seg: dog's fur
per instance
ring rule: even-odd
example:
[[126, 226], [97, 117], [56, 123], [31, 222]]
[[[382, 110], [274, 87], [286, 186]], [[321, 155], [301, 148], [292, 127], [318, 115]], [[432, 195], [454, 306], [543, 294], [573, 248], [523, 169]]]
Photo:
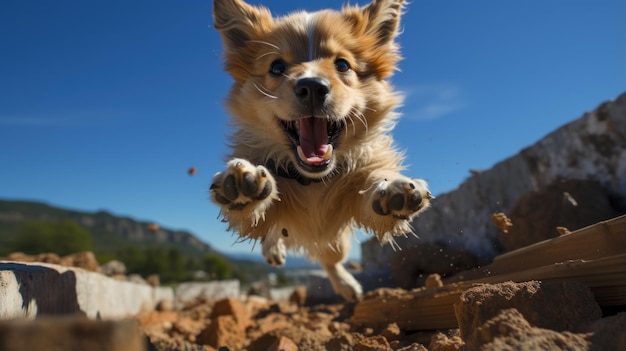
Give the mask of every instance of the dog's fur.
[[327, 272], [336, 292], [349, 300], [358, 299], [362, 293], [361, 285], [341, 266], [349, 251], [353, 227], [359, 227], [378, 236], [382, 243], [393, 242], [392, 236], [411, 233], [410, 221], [419, 213], [427, 208], [432, 197], [424, 181], [401, 176], [403, 155], [395, 149], [390, 133], [398, 116], [394, 110], [401, 101], [387, 80], [392, 74], [400, 57], [396, 40], [404, 0], [376, 0], [364, 7], [346, 6], [340, 11], [299, 12], [275, 19], [266, 8], [248, 5], [241, 0], [214, 0], [214, 22], [224, 41], [226, 70], [235, 79], [227, 103], [234, 129], [231, 141], [232, 153], [224, 171], [216, 174], [211, 185], [211, 199], [221, 207], [221, 213], [231, 229], [244, 238], [261, 239], [264, 256], [270, 264], [284, 265], [287, 249], [301, 250], [320, 263]]

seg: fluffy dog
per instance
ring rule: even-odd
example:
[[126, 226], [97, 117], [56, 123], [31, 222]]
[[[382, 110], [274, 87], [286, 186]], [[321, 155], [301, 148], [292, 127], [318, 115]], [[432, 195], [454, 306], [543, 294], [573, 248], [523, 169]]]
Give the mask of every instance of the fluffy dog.
[[303, 251], [325, 269], [336, 292], [348, 300], [357, 300], [362, 294], [362, 287], [342, 265], [349, 252], [354, 227], [359, 227], [377, 236], [382, 243], [393, 242], [393, 236], [411, 233], [410, 220], [427, 208], [432, 197], [425, 181], [401, 175], [403, 155], [395, 148], [391, 133], [398, 115], [394, 110], [401, 101], [401, 96], [393, 91], [388, 79], [392, 74], [400, 57], [396, 40], [404, 0], [375, 0], [365, 7], [346, 6], [340, 11], [299, 12], [275, 19], [266, 8], [249, 5], [241, 0], [214, 0], [214, 23], [224, 42], [225, 70], [235, 79], [226, 103], [232, 117], [233, 133], [230, 140], [232, 151], [225, 170], [215, 175], [210, 189], [212, 200], [221, 207], [221, 216], [241, 238], [261, 239], [263, 255], [271, 265], [285, 264], [286, 249]]

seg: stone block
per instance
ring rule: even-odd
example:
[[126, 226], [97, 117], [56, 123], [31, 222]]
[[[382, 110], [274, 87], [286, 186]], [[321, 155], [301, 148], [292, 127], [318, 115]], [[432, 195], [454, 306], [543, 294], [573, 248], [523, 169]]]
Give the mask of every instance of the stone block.
[[177, 306], [183, 306], [198, 300], [217, 300], [227, 298], [235, 298], [240, 296], [240, 284], [239, 280], [221, 280], [223, 281], [200, 282], [187, 282], [179, 284], [175, 292]]
[[130, 317], [144, 310], [154, 309], [158, 302], [165, 299], [173, 299], [173, 290], [168, 288], [157, 288], [109, 278], [101, 274], [87, 271], [81, 269], [41, 263], [19, 263], [2, 261], [0, 265], [0, 319], [9, 319], [23, 317], [33, 318], [44, 315], [53, 315], [76, 314], [94, 318], [108, 319]]

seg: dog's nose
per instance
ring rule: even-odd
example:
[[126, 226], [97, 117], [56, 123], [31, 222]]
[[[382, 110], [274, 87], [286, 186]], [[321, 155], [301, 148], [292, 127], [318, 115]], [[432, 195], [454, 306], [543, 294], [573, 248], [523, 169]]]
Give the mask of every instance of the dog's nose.
[[295, 86], [294, 91], [296, 96], [304, 103], [309, 103], [313, 106], [317, 106], [324, 102], [330, 91], [330, 86], [328, 81], [321, 78], [316, 77], [314, 78], [303, 78], [298, 80]]

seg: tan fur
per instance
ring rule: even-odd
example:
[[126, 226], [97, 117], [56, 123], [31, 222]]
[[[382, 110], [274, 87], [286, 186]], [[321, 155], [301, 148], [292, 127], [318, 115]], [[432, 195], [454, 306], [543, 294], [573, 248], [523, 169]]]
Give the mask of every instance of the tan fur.
[[[231, 114], [234, 132], [230, 140], [232, 151], [226, 172], [217, 173], [211, 188], [213, 200], [222, 207], [222, 214], [233, 230], [243, 237], [262, 240], [267, 261], [277, 264], [285, 263], [281, 245], [294, 250], [301, 250], [320, 262], [327, 271], [337, 292], [349, 299], [359, 298], [361, 290], [359, 285], [341, 265], [349, 251], [353, 227], [359, 227], [378, 236], [382, 243], [392, 241], [391, 236], [411, 233], [410, 220], [428, 207], [431, 196], [424, 181], [401, 176], [403, 155], [396, 150], [390, 133], [398, 116], [394, 110], [402, 100], [386, 79], [393, 73], [400, 58], [396, 41], [403, 0], [377, 0], [364, 7], [344, 7], [341, 12], [327, 10], [314, 13], [298, 12], [282, 18], [273, 18], [267, 9], [249, 5], [239, 0], [215, 0], [214, 9], [215, 27], [221, 32], [225, 45], [225, 69], [232, 75], [234, 82], [226, 104]], [[310, 106], [302, 103], [294, 93], [294, 87], [302, 77], [322, 78], [328, 84], [330, 91], [324, 100], [323, 117], [330, 121], [345, 121], [345, 126], [338, 138], [329, 168], [318, 176], [298, 167], [294, 147], [277, 121], [294, 121], [308, 116]], [[416, 193], [422, 197], [420, 209], [391, 211], [388, 203], [390, 195], [397, 194], [409, 196]], [[269, 182], [273, 190], [267, 198], [241, 195], [244, 174], [252, 174], [260, 188]], [[286, 170], [295, 165], [300, 174], [315, 180], [307, 185], [276, 173], [281, 169]], [[286, 72], [281, 76], [269, 74], [270, 67], [278, 59], [286, 63]], [[235, 183], [238, 197], [224, 200], [225, 189]], [[337, 59], [346, 59], [351, 69], [341, 73], [336, 66]], [[384, 211], [394, 215], [382, 215], [372, 207], [378, 198]], [[268, 161], [272, 161], [276, 168], [267, 170]], [[230, 174], [237, 181], [229, 183], [226, 179]]]

